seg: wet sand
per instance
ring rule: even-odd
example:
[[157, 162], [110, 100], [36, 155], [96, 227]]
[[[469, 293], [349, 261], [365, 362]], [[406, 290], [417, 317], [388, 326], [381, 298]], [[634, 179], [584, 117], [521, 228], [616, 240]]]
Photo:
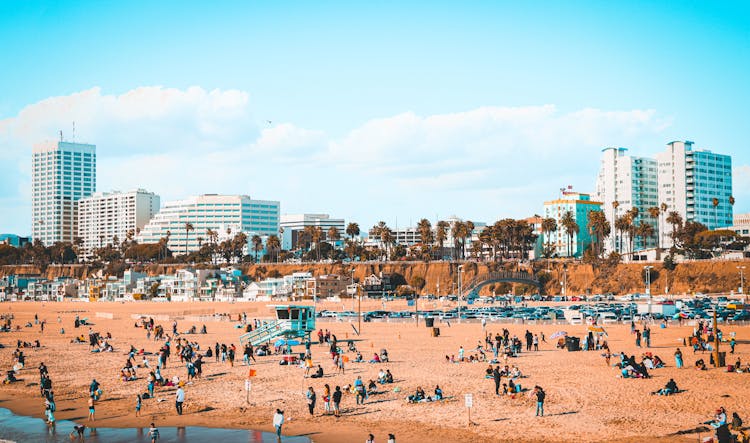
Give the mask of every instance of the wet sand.
[[[697, 358], [709, 359], [708, 353], [695, 355], [680, 342], [692, 332], [692, 326], [671, 324], [666, 330], [654, 325], [651, 351], [666, 361], [668, 367], [650, 371], [652, 379], [620, 379], [618, 369], [607, 367], [600, 352], [571, 352], [555, 349], [554, 339], [540, 345], [539, 352], [525, 352], [507, 363], [518, 366], [526, 377], [519, 382], [527, 389], [540, 384], [547, 393], [544, 418], [534, 417], [535, 402], [527, 394], [512, 398], [495, 396], [493, 381], [483, 378], [487, 363], [445, 363], [445, 355], [458, 354], [459, 345], [465, 347], [467, 357], [483, 336], [481, 323], [439, 323], [441, 337], [431, 337], [430, 330], [409, 320], [362, 323], [362, 336], [356, 337], [349, 321], [319, 321], [318, 326], [332, 331], [340, 340], [355, 339], [366, 361], [380, 348], [387, 348], [392, 361], [386, 364], [348, 363], [345, 375], [336, 375], [326, 346], [312, 345], [314, 364], [322, 363], [326, 376], [322, 379], [305, 379], [301, 368], [278, 365], [279, 356], [259, 357], [248, 405], [243, 386], [249, 368], [243, 365], [241, 349], [234, 367], [207, 358], [202, 378], [186, 387], [185, 415], [178, 417], [174, 411], [174, 388], [156, 388], [156, 399], [145, 400], [141, 417], [134, 416], [135, 394], [146, 391], [146, 371], [139, 368], [137, 381], [123, 382], [118, 377], [130, 345], [155, 353], [162, 343], [147, 339], [144, 329], [135, 328], [131, 314], [168, 315], [169, 320], [154, 320], [171, 333], [173, 318], [177, 318], [179, 332], [205, 323], [188, 318], [214, 312], [233, 313], [235, 321], [206, 321], [207, 335], [183, 335], [201, 344], [201, 353], [216, 342], [239, 345], [240, 329], [235, 328], [238, 312], [247, 312], [249, 318], [271, 318], [267, 303], [63, 303], [2, 303], [0, 313], [14, 312], [16, 324], [23, 325], [37, 314], [48, 322], [43, 334], [38, 325], [10, 333], [0, 333], [0, 370], [10, 369], [16, 340], [41, 340], [42, 349], [24, 349], [28, 360], [20, 375], [24, 382], [0, 386], [0, 405], [20, 414], [42, 417], [45, 408], [38, 387], [38, 365], [43, 360], [51, 373], [58, 411], [55, 418], [85, 422], [88, 385], [94, 377], [103, 385], [104, 397], [97, 403], [97, 427], [142, 427], [154, 420], [158, 426], [199, 426], [272, 430], [271, 417], [276, 407], [286, 410], [285, 435], [308, 435], [316, 442], [363, 442], [369, 432], [384, 443], [388, 433], [395, 433], [398, 442], [453, 441], [458, 442], [531, 441], [698, 441], [698, 433], [680, 434], [711, 418], [716, 407], [722, 406], [746, 419], [749, 412], [750, 374], [725, 373], [725, 369], [695, 370], [692, 366]], [[391, 369], [396, 383], [378, 387], [385, 392], [369, 397], [364, 406], [356, 406], [353, 394], [343, 396], [343, 417], [323, 416], [322, 392], [325, 382], [332, 386], [351, 384], [360, 375], [365, 381], [376, 378], [380, 367]], [[76, 334], [88, 334], [88, 327], [73, 328], [75, 313], [94, 322], [93, 331], [112, 334], [115, 353], [91, 353], [87, 344], [69, 343]], [[504, 327], [517, 335], [544, 332], [547, 337], [559, 329], [582, 338], [587, 326], [488, 323], [487, 330], [494, 334]], [[638, 357], [647, 349], [637, 349], [628, 325], [607, 326], [612, 353], [621, 352]], [[445, 402], [410, 405], [404, 399], [420, 385], [429, 395], [438, 384], [450, 399]], [[750, 327], [722, 327], [726, 336], [736, 330], [738, 340], [737, 355], [726, 355], [729, 364], [738, 356], [747, 364]], [[186, 369], [173, 354], [161, 375], [186, 379]], [[663, 386], [672, 377], [685, 392], [668, 398], [649, 394]], [[316, 415], [310, 418], [303, 393], [312, 385], [318, 394]], [[673, 354], [678, 345], [684, 351], [686, 368], [675, 369]], [[474, 394], [470, 426], [463, 397]], [[381, 309], [380, 302], [363, 302], [363, 309]], [[405, 305], [390, 302], [387, 309], [406, 309]], [[113, 319], [96, 317], [96, 312], [112, 314]], [[157, 357], [148, 356], [153, 368]]]

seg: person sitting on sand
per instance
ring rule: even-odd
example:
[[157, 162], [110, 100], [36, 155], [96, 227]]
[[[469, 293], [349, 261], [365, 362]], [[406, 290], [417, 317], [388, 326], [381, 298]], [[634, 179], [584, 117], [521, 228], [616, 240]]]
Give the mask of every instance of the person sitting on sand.
[[493, 365], [492, 367], [491, 363], [485, 371], [485, 378], [491, 379], [492, 377], [493, 379]]
[[380, 362], [389, 362], [389, 356], [388, 351], [384, 348], [380, 350], [380, 358], [379, 356]]
[[322, 366], [319, 364], [317, 369], [315, 373], [311, 375], [311, 378], [323, 378], [324, 373], [323, 370]]
[[369, 362], [370, 363], [381, 363], [381, 361], [380, 357], [376, 352], [375, 354], [374, 352], [373, 357]]
[[9, 384], [15, 382], [19, 381], [18, 380], [15, 375], [15, 371], [9, 369], [6, 373], [6, 378], [3, 380], [3, 384]]
[[679, 392], [679, 388], [677, 386], [676, 382], [672, 379], [670, 377], [670, 379], [665, 386], [665, 387], [659, 390], [654, 392], [653, 394], [664, 395], [666, 396], [678, 393]]
[[408, 401], [411, 403], [416, 403], [425, 400], [426, 396], [422, 388], [418, 386], [414, 394], [408, 397]]
[[358, 362], [363, 362], [363, 358], [362, 355], [358, 350], [355, 358], [354, 361], [355, 362], [360, 363]]
[[385, 371], [381, 368], [378, 374], [378, 383], [383, 384], [385, 383]]
[[367, 395], [372, 395], [377, 393], [377, 385], [375, 381], [371, 379], [368, 381], [367, 390]]
[[514, 379], [523, 377], [522, 376], [522, 374], [520, 370], [517, 366], [513, 366], [512, 370], [510, 372], [509, 377]]
[[695, 367], [700, 370], [707, 370], [705, 363], [703, 359], [700, 359], [695, 362]]
[[435, 401], [439, 401], [443, 399], [443, 392], [439, 385], [436, 385], [436, 388], [435, 388], [433, 400]]
[[394, 382], [394, 380], [392, 375], [389, 369], [386, 370], [385, 383], [389, 384]]

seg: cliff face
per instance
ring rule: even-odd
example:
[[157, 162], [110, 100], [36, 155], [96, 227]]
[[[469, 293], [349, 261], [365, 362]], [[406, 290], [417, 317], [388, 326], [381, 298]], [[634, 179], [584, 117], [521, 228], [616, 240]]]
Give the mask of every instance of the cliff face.
[[[458, 264], [443, 262], [391, 262], [387, 263], [338, 264], [275, 264], [241, 265], [242, 271], [256, 280], [279, 275], [286, 275], [296, 272], [310, 272], [314, 275], [336, 274], [349, 276], [353, 274], [355, 280], [360, 281], [372, 274], [400, 274], [409, 285], [424, 280], [424, 287], [420, 293], [442, 294], [455, 293], [458, 276]], [[590, 265], [569, 263], [565, 272], [561, 263], [534, 263], [534, 272], [543, 283], [543, 293], [548, 294], [561, 294], [563, 276], [567, 274], [568, 295], [581, 294], [645, 292], [643, 264], [622, 264], [609, 268], [594, 268]], [[750, 261], [741, 262], [737, 261], [709, 262], [679, 263], [674, 271], [668, 271], [659, 263], [653, 264], [651, 285], [653, 294], [664, 293], [667, 286], [670, 293], [677, 294], [700, 292], [708, 293], [736, 291], [740, 284], [738, 266], [746, 266], [746, 271], [750, 271]], [[60, 277], [85, 278], [91, 274], [91, 269], [84, 265], [49, 266], [42, 277], [49, 279]], [[464, 283], [470, 282], [476, 275], [503, 269], [503, 265], [489, 263], [465, 263], [463, 277]], [[0, 267], [0, 278], [11, 274], [40, 275], [39, 269], [32, 265]], [[152, 275], [173, 273], [183, 265], [149, 265], [136, 270]], [[536, 292], [535, 288], [526, 288], [526, 292]], [[489, 287], [485, 286], [482, 293], [489, 293]], [[524, 290], [517, 285], [514, 290], [520, 291]], [[511, 266], [508, 270], [516, 270]]]

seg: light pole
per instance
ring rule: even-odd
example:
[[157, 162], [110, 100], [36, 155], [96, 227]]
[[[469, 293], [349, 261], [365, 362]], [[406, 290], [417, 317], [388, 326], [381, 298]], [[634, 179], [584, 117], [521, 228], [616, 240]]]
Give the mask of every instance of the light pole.
[[744, 266], [737, 266], [738, 271], [739, 269], [740, 277], [740, 282], [739, 293], [744, 294], [744, 274], [743, 272], [746, 267]]
[[354, 288], [354, 294], [352, 295], [353, 299], [352, 298], [353, 304], [352, 309], [354, 309], [354, 298], [356, 298], [357, 293], [357, 289], [358, 288], [354, 287], [354, 279], [353, 275], [355, 271], [354, 267], [350, 269], [351, 277], [351, 283], [350, 288]]
[[650, 265], [646, 266], [643, 267], [646, 271], [646, 294], [647, 294], [649, 298], [648, 305], [648, 310], [649, 318], [651, 318], [652, 314], [652, 300], [651, 287], [650, 270], [654, 267]]
[[458, 300], [458, 321], [460, 324], [461, 320], [461, 305], [463, 292], [462, 291], [462, 279], [463, 265], [459, 265], [458, 268], [458, 285], [459, 289]]

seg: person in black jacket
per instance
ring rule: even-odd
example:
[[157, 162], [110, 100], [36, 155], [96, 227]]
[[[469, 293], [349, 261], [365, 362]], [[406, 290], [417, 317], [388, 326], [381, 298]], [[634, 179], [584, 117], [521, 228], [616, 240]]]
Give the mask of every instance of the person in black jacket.
[[545, 391], [538, 385], [534, 387], [534, 394], [536, 395], [537, 399], [536, 416], [544, 416], [544, 402], [546, 395]]
[[495, 385], [495, 394], [500, 396], [499, 391], [499, 390], [501, 382], [501, 376], [499, 368], [499, 366], [496, 366], [494, 370], [492, 371], [492, 375]]
[[334, 414], [336, 417], [340, 417], [340, 404], [342, 397], [342, 392], [340, 386], [336, 386], [332, 398], [334, 406]]

